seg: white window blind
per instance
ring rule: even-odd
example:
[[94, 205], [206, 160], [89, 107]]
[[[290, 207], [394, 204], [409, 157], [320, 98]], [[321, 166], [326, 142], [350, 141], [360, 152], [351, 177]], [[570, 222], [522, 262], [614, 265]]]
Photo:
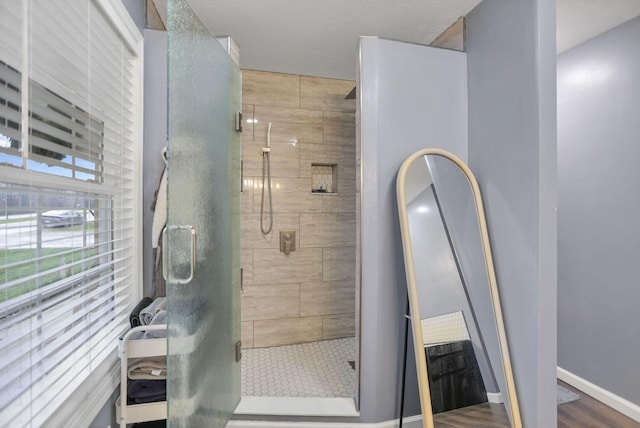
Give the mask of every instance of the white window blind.
[[108, 357], [113, 357], [118, 337], [127, 323], [130, 308], [137, 301], [140, 285], [140, 167], [140, 111], [141, 39], [118, 0], [22, 0], [0, 4], [0, 190], [0, 391], [0, 424], [7, 422], [13, 427], [42, 426]]

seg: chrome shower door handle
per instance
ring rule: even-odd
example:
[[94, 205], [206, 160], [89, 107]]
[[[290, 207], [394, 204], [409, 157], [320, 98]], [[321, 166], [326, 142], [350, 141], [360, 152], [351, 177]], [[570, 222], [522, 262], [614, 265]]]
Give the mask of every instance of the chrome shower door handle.
[[[189, 225], [184, 225], [182, 226], [166, 226], [162, 234], [162, 265], [163, 263], [162, 271], [165, 281], [170, 282], [174, 282], [179, 285], [189, 283], [194, 279], [196, 271], [197, 251], [197, 234], [195, 229]], [[170, 230], [187, 230], [190, 234], [190, 240], [191, 244], [190, 248], [190, 259], [189, 276], [185, 278], [176, 278], [170, 277], [169, 273], [167, 255], [167, 235]]]

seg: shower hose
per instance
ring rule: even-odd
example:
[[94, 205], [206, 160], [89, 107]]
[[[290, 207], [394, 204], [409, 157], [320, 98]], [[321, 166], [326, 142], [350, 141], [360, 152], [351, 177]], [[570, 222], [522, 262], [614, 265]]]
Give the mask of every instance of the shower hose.
[[[267, 148], [262, 151], [263, 160], [262, 181], [261, 207], [260, 214], [260, 224], [262, 233], [266, 235], [270, 233], [272, 229], [273, 223], [272, 200], [271, 178], [270, 169], [270, 139], [271, 123], [269, 123], [267, 138]], [[269, 216], [268, 227], [265, 227], [264, 220], [265, 187], [268, 189], [269, 211]], [[265, 177], [267, 181], [265, 184]]]

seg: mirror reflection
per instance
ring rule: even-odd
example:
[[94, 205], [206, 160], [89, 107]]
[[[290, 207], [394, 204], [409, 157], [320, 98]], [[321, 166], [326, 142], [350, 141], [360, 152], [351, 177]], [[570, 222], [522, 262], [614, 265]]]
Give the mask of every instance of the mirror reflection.
[[425, 150], [410, 157], [401, 168], [398, 178], [398, 198], [404, 245], [414, 344], [419, 375], [427, 378], [419, 381], [425, 427], [433, 426], [432, 412], [437, 423], [472, 410], [475, 423], [483, 423], [476, 418], [485, 418], [489, 426], [521, 426], [502, 321], [479, 193], [472, 175], [461, 161], [448, 153], [437, 150]]

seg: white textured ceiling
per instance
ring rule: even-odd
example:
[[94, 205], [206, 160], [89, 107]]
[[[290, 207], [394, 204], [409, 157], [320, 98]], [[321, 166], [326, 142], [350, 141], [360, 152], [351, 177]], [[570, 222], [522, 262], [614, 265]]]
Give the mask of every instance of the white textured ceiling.
[[[231, 35], [240, 46], [241, 68], [355, 80], [356, 50], [359, 36], [376, 36], [419, 43], [429, 43], [457, 19], [472, 10], [481, 0], [249, 0], [187, 0], [212, 32], [217, 35]], [[557, 51], [562, 52], [640, 15], [640, 0], [557, 0]]]
[[640, 0], [557, 0], [557, 53], [562, 52], [572, 48], [637, 16], [640, 15]]
[[188, 0], [192, 7], [212, 32], [217, 35], [231, 35], [240, 47], [240, 68], [355, 80], [358, 36], [374, 36], [420, 43], [429, 43], [461, 16], [465, 15], [481, 0], [261, 0]]

